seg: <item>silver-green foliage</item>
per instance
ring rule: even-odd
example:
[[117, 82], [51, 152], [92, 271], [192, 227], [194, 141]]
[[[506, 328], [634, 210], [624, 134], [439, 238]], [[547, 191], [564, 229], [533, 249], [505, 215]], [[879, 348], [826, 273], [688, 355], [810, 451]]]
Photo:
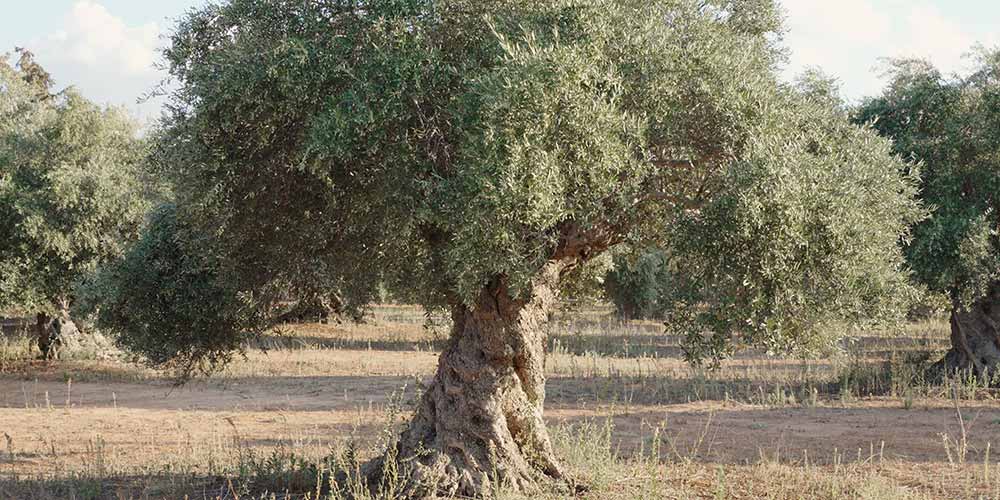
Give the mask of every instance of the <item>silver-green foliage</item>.
[[[899, 248], [908, 242], [909, 225], [925, 217], [914, 201], [917, 178], [912, 168], [891, 154], [891, 144], [871, 131], [853, 126], [842, 109], [816, 97], [790, 98], [783, 105], [773, 110], [749, 143], [741, 160], [731, 163], [726, 172], [726, 187], [697, 213], [689, 212], [672, 226], [671, 267], [668, 325], [688, 334], [688, 353], [693, 359], [724, 354], [739, 342], [775, 351], [793, 349], [816, 350], [837, 339], [836, 331], [850, 325], [861, 326], [901, 319], [916, 296]], [[701, 335], [703, 325], [714, 334]]]
[[516, 293], [526, 294], [545, 262], [566, 256], [588, 260], [619, 243], [659, 246], [674, 260], [681, 285], [673, 302], [678, 325], [685, 313], [692, 331], [714, 330], [712, 349], [692, 349], [698, 356], [719, 353], [734, 334], [774, 347], [802, 343], [834, 318], [857, 319], [894, 312], [902, 275], [899, 239], [922, 212], [913, 199], [914, 181], [883, 139], [850, 124], [837, 108], [779, 83], [781, 14], [772, 0], [374, 0], [232, 0], [191, 13], [180, 22], [165, 56], [178, 86], [155, 155], [162, 172], [173, 180], [183, 216], [219, 241], [218, 260], [237, 289], [254, 293], [320, 265], [350, 303], [370, 302], [384, 282], [395, 294], [432, 307], [474, 303], [486, 283], [501, 277]]
[[[17, 68], [0, 57], [0, 308], [13, 307], [26, 311], [41, 312], [54, 310], [57, 301], [67, 301], [72, 298], [74, 286], [101, 263], [119, 256], [127, 243], [137, 235], [139, 225], [147, 207], [138, 178], [138, 169], [146, 150], [133, 122], [120, 110], [95, 106], [71, 88], [55, 95], [49, 93], [47, 74], [43, 83], [29, 77], [41, 70], [28, 55]], [[34, 65], [24, 69], [26, 59]]]

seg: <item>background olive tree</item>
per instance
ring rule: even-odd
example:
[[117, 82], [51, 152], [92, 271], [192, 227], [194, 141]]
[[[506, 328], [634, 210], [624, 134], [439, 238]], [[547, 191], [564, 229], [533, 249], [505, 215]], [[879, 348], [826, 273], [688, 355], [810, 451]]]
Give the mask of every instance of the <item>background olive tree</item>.
[[668, 294], [667, 289], [670, 285], [669, 257], [661, 250], [655, 248], [615, 253], [612, 266], [605, 275], [603, 284], [606, 296], [614, 304], [617, 316], [624, 319], [663, 319], [668, 306], [664, 299]]
[[[498, 482], [529, 491], [540, 482], [570, 483], [553, 450], [542, 418], [545, 390], [544, 322], [567, 276], [618, 244], [662, 248], [678, 271], [670, 313], [672, 323], [688, 328], [691, 357], [723, 356], [733, 341], [784, 349], [821, 344], [826, 323], [896, 317], [907, 288], [899, 240], [923, 213], [914, 199], [915, 181], [884, 139], [851, 124], [843, 111], [779, 82], [781, 21], [773, 1], [465, 0], [232, 0], [191, 13], [180, 22], [164, 55], [178, 85], [157, 142], [156, 168], [175, 185], [178, 220], [213, 241], [207, 250], [232, 295], [262, 311], [279, 301], [283, 287], [319, 264], [352, 307], [377, 298], [381, 286], [430, 308], [451, 311], [452, 336], [406, 430], [388, 454], [365, 468], [375, 482], [384, 474], [400, 474], [411, 497], [439, 492], [479, 496]], [[147, 346], [150, 353], [226, 351], [253, 327], [206, 331], [200, 338], [148, 330], [125, 321], [152, 304], [126, 301], [106, 325], [125, 337], [137, 335], [177, 346]], [[150, 323], [153, 330], [183, 328], [182, 322]], [[116, 289], [129, 293], [130, 272]], [[164, 294], [164, 300], [189, 301], [191, 297]]]
[[129, 331], [128, 335], [115, 337], [116, 342], [128, 352], [141, 353], [154, 365], [178, 369], [183, 376], [227, 361], [231, 353], [241, 350], [240, 342], [248, 339], [250, 333], [258, 333], [268, 324], [254, 307], [227, 284], [205, 240], [192, 233], [190, 225], [177, 217], [177, 206], [165, 202], [153, 210], [139, 240], [118, 260], [104, 265], [84, 286], [81, 309], [94, 316], [98, 325], [114, 325], [114, 331]]
[[51, 78], [27, 51], [21, 50], [17, 66], [0, 57], [0, 308], [15, 308], [36, 315], [39, 346], [44, 357], [56, 356], [60, 333], [75, 333], [76, 327], [68, 316], [76, 285], [99, 264], [121, 255], [125, 244], [136, 236], [146, 205], [137, 172], [146, 150], [134, 124], [121, 110], [96, 107], [71, 88], [54, 94]]
[[881, 134], [893, 140], [895, 153], [919, 163], [921, 178], [920, 198], [933, 210], [933, 216], [917, 224], [913, 229], [914, 242], [906, 251], [907, 260], [919, 281], [934, 291], [945, 293], [951, 300], [952, 348], [938, 366], [948, 371], [969, 370], [978, 375], [995, 374], [1000, 366], [1000, 51], [981, 48], [973, 53], [977, 68], [967, 76], [946, 76], [927, 62], [916, 60], [896, 60], [890, 67], [891, 81], [882, 95], [868, 100], [856, 110], [857, 123], [870, 124]]

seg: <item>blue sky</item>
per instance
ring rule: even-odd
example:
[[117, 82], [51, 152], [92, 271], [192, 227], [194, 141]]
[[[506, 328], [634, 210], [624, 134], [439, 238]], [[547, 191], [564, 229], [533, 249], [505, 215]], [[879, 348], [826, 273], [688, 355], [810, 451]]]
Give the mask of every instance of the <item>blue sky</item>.
[[[1000, 0], [782, 0], [788, 16], [786, 44], [791, 51], [791, 61], [785, 73], [789, 79], [806, 67], [817, 66], [840, 80], [844, 96], [852, 100], [877, 93], [882, 84], [879, 73], [880, 60], [887, 57], [914, 56], [927, 58], [947, 72], [962, 71], [967, 64], [962, 56], [975, 44], [1000, 45]], [[162, 102], [155, 100], [138, 103], [139, 98], [155, 87], [165, 76], [153, 66], [176, 17], [187, 10], [205, 4], [207, 0], [0, 0], [0, 53], [19, 45], [31, 48], [61, 86], [73, 84], [89, 97], [99, 102], [125, 106], [140, 119], [146, 121], [158, 116]]]

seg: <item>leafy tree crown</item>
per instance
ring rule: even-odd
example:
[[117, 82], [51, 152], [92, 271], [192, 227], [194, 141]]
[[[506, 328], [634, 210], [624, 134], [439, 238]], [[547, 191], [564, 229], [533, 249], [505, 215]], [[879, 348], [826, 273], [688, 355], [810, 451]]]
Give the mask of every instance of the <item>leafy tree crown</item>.
[[888, 142], [850, 124], [842, 112], [776, 80], [782, 60], [780, 12], [771, 0], [554, 0], [231, 1], [193, 12], [180, 22], [165, 57], [178, 84], [155, 154], [160, 170], [175, 180], [181, 216], [218, 240], [219, 261], [237, 288], [265, 296], [270, 284], [293, 282], [317, 266], [328, 271], [348, 302], [365, 303], [377, 295], [379, 283], [428, 307], [472, 304], [486, 283], [502, 278], [516, 294], [525, 294], [546, 261], [584, 262], [621, 242], [665, 248], [687, 286], [675, 304], [698, 303], [698, 325], [710, 325], [720, 340], [746, 330], [757, 340], [780, 346], [804, 337], [820, 322], [894, 309], [884, 298], [904, 283], [898, 244], [909, 222], [923, 215], [912, 199], [915, 183], [902, 162], [890, 156]]
[[978, 67], [970, 75], [947, 77], [926, 61], [907, 59], [893, 61], [889, 69], [890, 83], [884, 93], [863, 103], [855, 113], [855, 121], [870, 125], [881, 134], [894, 140], [894, 152], [920, 164], [921, 176], [920, 196], [935, 213], [914, 228], [914, 243], [907, 250], [907, 259], [920, 281], [934, 290], [948, 293], [954, 301], [966, 304], [985, 294], [992, 283], [1000, 281], [1000, 132], [1000, 50], [980, 48], [973, 54]]
[[99, 108], [71, 89], [54, 94], [50, 93], [51, 79], [27, 51], [23, 51], [18, 69], [0, 59], [0, 307], [16, 307], [27, 310], [44, 311], [54, 309], [56, 300], [69, 300], [75, 284], [98, 265], [120, 255], [128, 241], [136, 236], [146, 207], [138, 175], [145, 149], [133, 122], [121, 110]]

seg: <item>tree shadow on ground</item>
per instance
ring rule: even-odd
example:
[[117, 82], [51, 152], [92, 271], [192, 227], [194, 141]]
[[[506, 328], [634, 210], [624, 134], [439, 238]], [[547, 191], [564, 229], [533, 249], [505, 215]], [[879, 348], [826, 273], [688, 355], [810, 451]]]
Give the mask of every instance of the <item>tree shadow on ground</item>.
[[[71, 393], [73, 405], [86, 406], [98, 405], [157, 409], [182, 408], [219, 408], [234, 404], [280, 407], [290, 400], [298, 408], [350, 407], [360, 402], [378, 404], [385, 401], [387, 395], [407, 387], [412, 394], [416, 386], [427, 383], [431, 373], [376, 375], [372, 374], [287, 376], [283, 375], [224, 375], [195, 379], [177, 388], [169, 378], [134, 380], [134, 375], [117, 365], [91, 364], [33, 364], [16, 378], [0, 378], [0, 406], [15, 408], [45, 407], [47, 399], [61, 403]], [[889, 364], [882, 362], [859, 363], [846, 369], [806, 362], [787, 362], [779, 366], [757, 365], [729, 369], [724, 373], [688, 370], [682, 365], [676, 370], [643, 369], [641, 365], [560, 366], [558, 373], [550, 373], [547, 384], [547, 403], [564, 405], [629, 404], [658, 405], [708, 401], [737, 402], [768, 405], [807, 404], [817, 398], [862, 398], [887, 395], [900, 395], [907, 382]], [[946, 391], [946, 387], [919, 385], [914, 391]], [[996, 397], [996, 391], [980, 388], [977, 392]]]
[[[616, 334], [608, 333], [589, 334], [580, 333], [562, 333], [549, 335], [547, 348], [550, 353], [632, 359], [636, 358], [685, 359], [681, 336], [662, 333], [638, 333]], [[447, 345], [447, 337], [416, 339], [395, 338], [381, 339], [343, 338], [306, 335], [271, 335], [263, 336], [253, 343], [252, 347], [268, 350], [301, 350], [326, 349], [409, 352], [439, 352]], [[902, 351], [948, 348], [948, 339], [910, 338], [890, 338], [865, 336], [852, 338], [844, 342], [844, 348], [867, 357], [886, 358]], [[779, 359], [758, 350], [746, 349], [736, 354], [735, 359], [749, 359], [756, 358]]]
[[203, 476], [188, 474], [155, 474], [138, 476], [107, 476], [103, 477], [99, 475], [52, 479], [24, 477], [14, 478], [0, 475], [0, 498], [26, 500], [60, 500], [67, 499], [112, 500], [126, 499], [135, 500], [147, 500], [167, 498], [217, 499], [226, 500], [244, 497], [241, 485], [229, 479], [216, 476]]
[[302, 350], [325, 349], [381, 351], [395, 351], [400, 352], [417, 351], [421, 352], [434, 351], [439, 351], [445, 347], [446, 339], [423, 339], [419, 340], [399, 339], [376, 339], [342, 338], [301, 335], [264, 335], [254, 342], [252, 346], [266, 350]]

